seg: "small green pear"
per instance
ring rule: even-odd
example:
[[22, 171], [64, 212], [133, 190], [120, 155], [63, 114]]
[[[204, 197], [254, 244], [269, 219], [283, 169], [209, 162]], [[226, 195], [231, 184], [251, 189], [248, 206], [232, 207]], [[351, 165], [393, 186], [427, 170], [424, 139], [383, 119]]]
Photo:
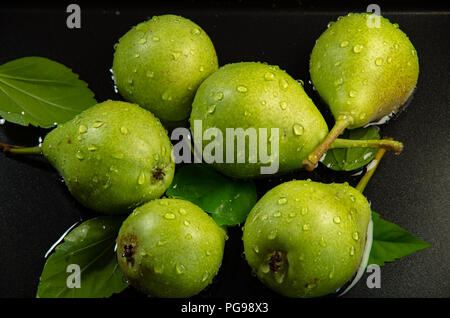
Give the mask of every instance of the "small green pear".
[[98, 104], [86, 110], [70, 121], [60, 125], [46, 136], [42, 145], [42, 153], [59, 172], [62, 176], [71, 194], [83, 205], [93, 210], [107, 214], [117, 214], [128, 213], [137, 206], [161, 196], [172, 182], [175, 166], [172, 157], [172, 145], [166, 132], [159, 120], [148, 111], [134, 104], [109, 100]]
[[[335, 126], [330, 132], [327, 138], [305, 159], [304, 164], [308, 170], [312, 170], [333, 141], [347, 128], [352, 129], [361, 127], [397, 112], [405, 103], [416, 87], [419, 73], [419, 64], [416, 50], [405, 33], [400, 30], [397, 25], [380, 16], [374, 16], [366, 13], [360, 14], [351, 13], [335, 22], [330, 23], [328, 29], [319, 37], [312, 51], [310, 61], [310, 72], [312, 82], [320, 96], [328, 105], [336, 120]], [[392, 150], [398, 152], [402, 150], [397, 148]]]
[[[279, 160], [279, 166], [278, 173], [301, 168], [301, 161], [324, 139], [328, 132], [327, 125], [319, 111], [304, 91], [302, 86], [289, 75], [278, 67], [256, 62], [242, 62], [225, 65], [206, 79], [200, 86], [194, 99], [192, 112], [190, 118], [191, 128], [195, 137], [194, 125], [196, 120], [202, 120], [202, 135], [208, 128], [215, 127], [220, 129], [224, 137], [223, 148], [224, 158], [229, 151], [233, 155], [234, 163], [226, 162], [217, 162], [212, 165], [222, 173], [231, 177], [242, 178], [256, 177], [261, 175], [261, 167], [269, 165], [258, 155], [256, 162], [249, 162], [249, 149], [256, 149], [261, 150], [261, 143], [257, 147], [250, 145], [249, 140], [245, 140], [245, 163], [239, 163], [237, 157], [237, 145], [231, 149], [227, 148], [225, 137], [227, 128], [242, 129], [254, 128], [259, 142], [267, 144], [267, 155], [271, 156], [271, 160]], [[272, 136], [271, 129], [278, 129], [278, 136]], [[266, 129], [266, 135], [261, 135], [260, 129]], [[274, 148], [275, 142], [279, 145], [279, 149]], [[204, 145], [210, 142], [204, 139]]]
[[219, 67], [217, 57], [213, 44], [207, 34], [196, 24], [188, 19], [174, 15], [161, 15], [141, 23], [131, 29], [120, 39], [115, 49], [113, 64], [112, 68], [115, 81], [119, 92], [126, 100], [136, 103], [149, 110], [165, 124], [172, 125], [188, 118], [195, 92], [202, 81]]
[[290, 297], [318, 297], [334, 292], [348, 281], [359, 267], [363, 255], [371, 212], [368, 201], [359, 191], [347, 184], [326, 184], [309, 181], [290, 181], [277, 186], [265, 194], [252, 209], [246, 221], [243, 232], [243, 241], [246, 260], [261, 282], [280, 294]]
[[222, 261], [226, 236], [225, 231], [216, 224], [214, 220], [199, 207], [188, 201], [176, 199], [158, 199], [149, 202], [138, 208], [125, 220], [120, 229], [117, 240], [117, 259], [126, 279], [137, 289], [152, 296], [168, 298], [181, 298], [193, 296], [201, 291], [212, 282], [220, 267]]

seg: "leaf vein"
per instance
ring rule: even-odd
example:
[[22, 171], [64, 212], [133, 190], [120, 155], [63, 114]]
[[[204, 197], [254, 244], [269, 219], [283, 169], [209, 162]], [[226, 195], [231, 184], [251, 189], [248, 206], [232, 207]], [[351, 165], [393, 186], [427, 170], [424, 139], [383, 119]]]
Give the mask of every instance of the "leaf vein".
[[0, 82], [20, 92], [33, 98], [49, 105], [54, 106], [58, 108], [66, 110], [70, 112], [78, 113], [80, 111], [79, 110], [61, 105], [60, 104], [52, 103], [52, 102], [42, 98], [38, 96], [25, 91], [15, 86], [8, 82], [1, 79], [0, 78]]

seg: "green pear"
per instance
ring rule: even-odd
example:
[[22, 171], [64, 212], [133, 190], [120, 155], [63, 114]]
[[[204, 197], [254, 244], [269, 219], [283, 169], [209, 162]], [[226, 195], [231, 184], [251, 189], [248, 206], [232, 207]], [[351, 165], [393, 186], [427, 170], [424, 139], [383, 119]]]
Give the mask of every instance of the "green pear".
[[[259, 139], [267, 144], [267, 153], [279, 161], [279, 172], [283, 172], [301, 168], [301, 162], [325, 137], [328, 132], [327, 125], [319, 111], [304, 91], [302, 86], [289, 75], [278, 67], [256, 62], [242, 62], [223, 66], [219, 70], [208, 77], [200, 86], [195, 96], [190, 121], [192, 131], [196, 120], [202, 120], [202, 135], [208, 128], [215, 127], [221, 130], [225, 138], [227, 128], [244, 129], [255, 128]], [[261, 175], [260, 167], [269, 165], [258, 156], [257, 162], [251, 163], [249, 159], [244, 163], [237, 162], [237, 147], [228, 150], [224, 141], [223, 151], [224, 155], [229, 151], [234, 152], [234, 163], [226, 162], [212, 164], [216, 169], [222, 173], [231, 177], [242, 178], [256, 177]], [[272, 127], [278, 129], [279, 153], [273, 147], [271, 132]], [[267, 128], [266, 141], [260, 133], [259, 128]], [[246, 138], [246, 151], [245, 158], [249, 158], [249, 140]], [[205, 145], [210, 141], [203, 140]]]
[[290, 181], [277, 186], [265, 194], [252, 209], [246, 221], [243, 232], [243, 241], [246, 260], [260, 281], [273, 290], [288, 297], [318, 297], [334, 292], [348, 281], [359, 267], [365, 247], [366, 235], [371, 213], [369, 203], [359, 191], [347, 184], [326, 184], [309, 181]]
[[71, 194], [86, 207], [99, 212], [109, 214], [117, 214], [126, 213], [145, 202], [158, 198], [162, 195], [172, 182], [175, 164], [172, 159], [172, 145], [164, 128], [158, 119], [148, 111], [134, 104], [110, 100], [98, 104], [86, 110], [70, 121], [60, 125], [46, 136], [42, 145], [42, 153], [59, 172], [62, 176]]
[[[380, 16], [373, 16], [369, 14], [350, 14], [330, 23], [328, 29], [319, 37], [312, 51], [310, 61], [310, 72], [312, 82], [320, 96], [328, 105], [336, 121], [335, 125], [327, 137], [308, 157], [304, 162], [306, 169], [312, 170], [333, 141], [347, 128], [352, 129], [364, 126], [397, 112], [405, 103], [416, 87], [419, 71], [419, 64], [416, 50], [405, 33], [400, 30], [397, 25]], [[397, 148], [392, 150], [398, 152], [402, 150]], [[375, 19], [379, 19], [379, 26]]]
[[201, 291], [212, 282], [220, 267], [222, 261], [226, 236], [225, 231], [216, 224], [214, 220], [199, 207], [188, 201], [176, 199], [158, 199], [149, 202], [135, 210], [123, 223], [120, 229], [117, 240], [117, 259], [126, 279], [137, 289], [152, 296], [168, 298], [181, 298], [193, 296]]
[[188, 118], [195, 92], [200, 84], [208, 75], [217, 70], [218, 62], [214, 47], [208, 35], [195, 23], [185, 18], [174, 15], [161, 15], [141, 23], [134, 27], [121, 37], [115, 49], [113, 64], [112, 68], [115, 81], [119, 92], [126, 100], [136, 103], [149, 110], [165, 124], [172, 125]]

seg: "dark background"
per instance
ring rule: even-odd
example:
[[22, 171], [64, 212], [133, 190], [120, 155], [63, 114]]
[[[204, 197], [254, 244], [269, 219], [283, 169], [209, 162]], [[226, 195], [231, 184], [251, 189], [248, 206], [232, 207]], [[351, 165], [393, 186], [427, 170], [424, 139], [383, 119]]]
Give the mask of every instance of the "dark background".
[[[114, 93], [109, 71], [112, 63], [113, 45], [132, 26], [155, 15], [170, 13], [181, 15], [197, 23], [209, 34], [216, 48], [220, 65], [241, 61], [262, 61], [278, 65], [294, 77], [305, 82], [305, 88], [331, 124], [329, 113], [308, 84], [309, 76], [308, 70], [309, 56], [315, 41], [326, 27], [328, 22], [351, 11], [364, 11], [370, 2], [354, 5], [341, 2], [329, 5], [298, 1], [287, 2], [269, 1], [261, 3], [253, 1], [206, 2], [202, 1], [164, 2], [157, 4], [125, 1], [121, 3], [105, 2], [90, 4], [80, 1], [82, 15], [81, 29], [67, 29], [66, 24], [68, 2], [58, 4], [25, 2], [15, 5], [3, 6], [0, 10], [0, 64], [24, 56], [43, 56], [57, 61], [73, 69], [95, 92], [97, 101], [121, 98]], [[450, 11], [439, 4], [426, 8], [419, 5], [399, 2], [381, 6], [382, 14], [394, 22], [409, 36], [419, 55], [420, 73], [417, 90], [408, 108], [397, 117], [381, 127], [381, 134], [391, 136], [405, 144], [405, 149], [400, 156], [386, 155], [365, 192], [373, 207], [384, 218], [397, 224], [430, 243], [431, 247], [382, 267], [382, 289], [367, 289], [364, 278], [344, 297], [450, 297], [449, 247], [450, 243], [449, 157], [450, 47], [448, 32], [450, 28]], [[41, 158], [19, 158], [0, 154], [0, 297], [35, 297], [40, 274], [45, 263], [44, 254], [66, 229], [79, 220], [95, 216], [74, 201], [55, 170]], [[197, 297], [217, 297], [276, 296], [253, 277], [242, 255], [241, 228], [232, 228], [221, 270], [214, 283]], [[294, 178], [309, 178], [326, 182], [347, 180], [354, 186], [358, 180], [347, 173], [333, 173], [320, 166], [316, 171], [311, 173], [301, 172], [284, 177], [257, 183], [260, 194], [282, 181]], [[46, 130], [5, 123], [0, 129], [0, 140], [14, 144], [36, 145], [40, 136], [45, 136]], [[117, 297], [143, 297], [130, 288]]]

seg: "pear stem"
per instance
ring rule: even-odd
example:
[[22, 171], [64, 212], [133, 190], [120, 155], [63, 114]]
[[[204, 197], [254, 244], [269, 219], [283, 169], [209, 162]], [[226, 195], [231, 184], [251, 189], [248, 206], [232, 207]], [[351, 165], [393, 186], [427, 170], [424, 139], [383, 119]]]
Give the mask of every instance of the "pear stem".
[[304, 159], [302, 163], [305, 169], [309, 171], [314, 170], [318, 163], [320, 159], [324, 154], [330, 147], [331, 145], [346, 128], [351, 124], [352, 118], [347, 117], [343, 116], [338, 119], [332, 129], [327, 136], [322, 142], [322, 143], [315, 148], [313, 152], [312, 152]]
[[[379, 148], [376, 154], [374, 159], [368, 164], [366, 172], [360, 180], [356, 187], [355, 187], [359, 192], [363, 193], [363, 192], [366, 187], [372, 176], [376, 170], [382, 158], [386, 152], [387, 150], [384, 148]], [[391, 140], [393, 139], [389, 137], [385, 137], [381, 140]]]
[[398, 154], [403, 150], [403, 145], [401, 142], [389, 139], [373, 140], [360, 140], [342, 139], [338, 138], [330, 145], [329, 149], [342, 148], [358, 148], [356, 147], [365, 148], [382, 148], [388, 151], [392, 151]]
[[13, 145], [8, 144], [0, 142], [0, 150], [3, 150], [3, 152], [8, 153], [23, 155], [38, 155], [42, 154], [42, 151], [40, 146], [30, 147], [24, 147]]

